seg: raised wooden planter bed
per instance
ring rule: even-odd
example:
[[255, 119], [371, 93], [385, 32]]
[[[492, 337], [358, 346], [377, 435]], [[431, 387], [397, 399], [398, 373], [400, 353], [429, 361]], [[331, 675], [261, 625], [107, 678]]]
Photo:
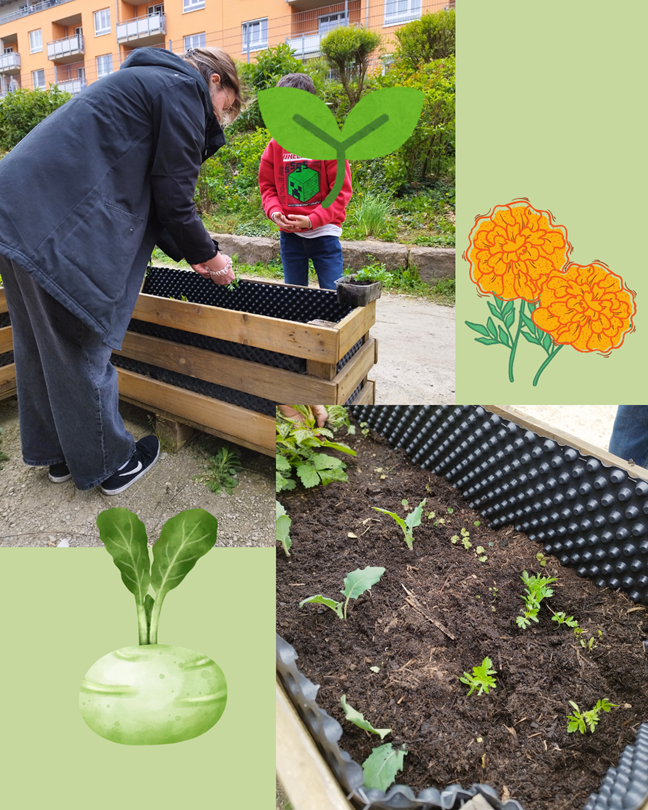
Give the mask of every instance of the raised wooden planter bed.
[[[279, 624], [294, 636], [297, 653], [303, 632], [303, 666], [316, 673], [321, 692], [295, 668], [294, 651], [279, 637], [277, 647], [278, 715], [278, 774], [296, 810], [310, 807], [299, 795], [307, 783], [319, 809], [443, 810], [518, 810], [529, 806], [513, 800], [500, 782], [492, 787], [468, 783], [486, 782], [493, 764], [522, 751], [521, 759], [513, 759], [511, 796], [534, 773], [536, 757], [559, 744], [548, 771], [556, 776], [549, 790], [562, 808], [572, 793], [562, 789], [580, 785], [578, 809], [594, 789], [583, 810], [648, 810], [648, 728], [646, 708], [644, 640], [648, 586], [643, 577], [648, 563], [648, 546], [643, 545], [643, 516], [648, 506], [648, 472], [504, 408], [376, 406], [352, 411], [424, 469], [418, 470], [382, 443], [367, 450], [346, 503], [343, 484], [332, 484], [317, 493], [317, 507], [305, 511], [299, 494], [294, 495], [293, 547], [290, 561], [278, 553], [281, 562]], [[594, 636], [599, 623], [603, 630], [600, 649], [590, 655], [556, 633], [547, 613], [536, 631], [518, 631], [512, 618], [517, 608], [521, 558], [530, 572], [542, 572], [536, 551], [552, 555], [545, 570], [558, 578], [554, 610], [569, 609]], [[351, 739], [362, 759], [378, 741], [344, 723], [344, 731], [328, 711], [341, 718], [338, 693], [343, 692], [375, 725], [395, 727], [394, 743], [407, 742], [416, 791], [407, 787], [407, 770], [386, 793], [364, 789], [362, 771], [339, 746]], [[495, 696], [469, 700], [449, 686], [456, 698], [446, 703], [447, 687], [432, 686], [436, 709], [422, 716], [417, 693], [444, 663], [443, 649], [464, 649], [459, 635], [469, 640], [464, 669], [492, 650], [495, 666], [503, 679]], [[403, 494], [415, 505], [423, 497], [453, 526], [434, 528], [427, 522], [413, 551], [393, 547], [390, 526], [381, 522], [362, 540], [370, 504], [394, 509]], [[387, 575], [350, 617], [348, 629], [323, 607], [290, 608], [309, 594], [321, 592], [334, 597], [339, 574], [364, 565], [387, 565]], [[610, 689], [609, 699], [621, 704], [594, 735], [565, 734], [564, 699], [586, 700], [595, 690]], [[461, 556], [472, 553], [451, 545], [448, 537], [461, 524], [470, 527], [473, 542], [495, 541], [485, 566]], [[517, 654], [515, 670], [505, 654], [510, 641], [523, 655], [534, 655], [541, 664], [537, 682], [527, 682]], [[554, 668], [560, 659], [560, 674], [540, 658], [538, 645], [550, 637]], [[502, 722], [488, 729], [483, 749], [474, 743], [491, 712]], [[450, 724], [436, 725], [442, 704], [456, 712]], [[453, 770], [473, 774], [463, 788], [451, 784]], [[316, 742], [312, 748], [299, 744], [304, 723]], [[392, 637], [382, 635], [396, 610], [400, 618]], [[517, 560], [510, 570], [497, 574], [496, 560]], [[616, 593], [599, 594], [597, 586], [624, 591], [638, 606]], [[501, 591], [495, 598], [484, 590], [494, 576]], [[330, 794], [330, 777], [342, 784], [342, 797]], [[542, 708], [529, 710], [533, 690], [541, 696]], [[366, 512], [358, 507], [365, 489], [378, 492], [367, 499]], [[634, 691], [633, 707], [621, 699], [626, 688]], [[448, 761], [442, 750], [457, 752], [456, 769]], [[425, 642], [420, 656], [410, 645], [418, 638]], [[445, 589], [458, 607], [447, 612]], [[426, 477], [426, 470], [445, 477], [449, 483]], [[327, 520], [335, 503], [342, 518]], [[289, 713], [287, 694], [301, 720]], [[418, 594], [414, 596], [401, 592], [401, 582]], [[412, 480], [412, 489], [401, 492], [401, 482]], [[379, 664], [379, 675], [368, 672], [369, 664]], [[473, 529], [473, 518], [481, 517], [482, 529]], [[470, 512], [460, 493], [480, 512]], [[554, 806], [535, 800], [536, 810]], [[424, 755], [422, 739], [432, 734]], [[602, 617], [592, 609], [601, 601]], [[395, 560], [404, 558], [397, 576]], [[553, 682], [565, 684], [560, 695]], [[450, 568], [444, 558], [454, 554]], [[383, 465], [372, 475], [372, 464]]]
[[[274, 405], [280, 403], [346, 404], [351, 400], [358, 404], [374, 403], [374, 384], [367, 376], [377, 360], [377, 343], [368, 333], [375, 320], [375, 304], [344, 312], [337, 304], [335, 292], [293, 287], [273, 282], [242, 282], [237, 292], [214, 290], [213, 284], [188, 271], [152, 268], [146, 280], [121, 350], [113, 355], [119, 373], [120, 396], [126, 401], [148, 409], [166, 419], [175, 420], [269, 455], [275, 455]], [[235, 303], [239, 290], [247, 299], [279, 301], [295, 298], [295, 319], [275, 317], [193, 301], [194, 297], [218, 295], [220, 301]], [[13, 364], [0, 368], [0, 394], [15, 392], [15, 373]], [[338, 311], [338, 321], [315, 319], [303, 323], [304, 313], [317, 314], [322, 301], [326, 312]], [[175, 299], [145, 292], [157, 282], [159, 287], [173, 285]], [[0, 349], [11, 350], [11, 327], [0, 328]], [[0, 313], [7, 310], [4, 295], [0, 290]], [[290, 300], [284, 309], [291, 310]]]
[[13, 348], [12, 329], [9, 324], [6, 300], [4, 289], [0, 288], [0, 400], [12, 395], [16, 393], [16, 388], [15, 365], [13, 361]]

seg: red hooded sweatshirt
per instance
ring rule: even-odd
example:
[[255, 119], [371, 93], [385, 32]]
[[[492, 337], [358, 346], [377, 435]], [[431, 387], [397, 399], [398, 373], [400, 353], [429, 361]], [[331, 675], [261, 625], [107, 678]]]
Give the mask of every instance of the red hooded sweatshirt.
[[[265, 214], [269, 217], [276, 211], [280, 211], [286, 216], [292, 214], [309, 216], [313, 229], [329, 224], [341, 227], [346, 215], [346, 207], [352, 195], [351, 175], [349, 161], [345, 161], [345, 179], [341, 190], [335, 201], [326, 209], [322, 207], [322, 203], [334, 185], [336, 173], [336, 161], [309, 160], [286, 151], [272, 138], [261, 157], [259, 173], [259, 185]], [[303, 229], [295, 232], [304, 235], [310, 229]]]

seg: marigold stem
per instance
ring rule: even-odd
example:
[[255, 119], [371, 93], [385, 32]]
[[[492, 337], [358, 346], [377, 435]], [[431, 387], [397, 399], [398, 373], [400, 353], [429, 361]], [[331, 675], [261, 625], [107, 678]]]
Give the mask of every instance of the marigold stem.
[[510, 382], [514, 382], [513, 369], [514, 361], [518, 342], [522, 324], [522, 315], [524, 314], [525, 302], [526, 301], [522, 300], [519, 312], [519, 320], [516, 335], [511, 348], [509, 363], [509, 370], [508, 368]]
[[564, 346], [560, 345], [547, 358], [541, 366], [538, 371], [533, 381], [533, 386], [536, 386], [542, 373], [547, 366], [556, 355]]

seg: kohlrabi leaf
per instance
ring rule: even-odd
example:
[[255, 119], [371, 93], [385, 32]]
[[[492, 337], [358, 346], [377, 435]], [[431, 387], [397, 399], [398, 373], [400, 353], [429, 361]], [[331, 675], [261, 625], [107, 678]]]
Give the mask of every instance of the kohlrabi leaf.
[[[335, 118], [325, 103], [309, 92], [294, 88], [270, 88], [259, 92], [257, 98], [265, 125], [273, 137], [285, 150], [303, 158], [321, 160], [331, 160], [337, 157], [338, 145], [342, 138]], [[303, 121], [320, 131], [316, 134], [310, 129], [305, 127], [296, 121]]]
[[135, 514], [124, 508], [119, 507], [102, 511], [97, 518], [97, 524], [101, 540], [121, 573], [122, 580], [130, 592], [134, 594], [137, 602], [143, 604], [150, 584], [150, 560], [145, 526]]
[[157, 630], [162, 603], [167, 593], [179, 585], [200, 558], [213, 548], [216, 542], [218, 522], [214, 516], [202, 509], [191, 509], [182, 512], [164, 524], [159, 538], [153, 546], [152, 585], [156, 593], [155, 603], [151, 620], [150, 643], [157, 643]]
[[347, 602], [349, 598], [356, 599], [362, 594], [371, 588], [373, 584], [377, 583], [385, 572], [385, 568], [381, 567], [367, 567], [363, 570], [358, 569], [350, 573], [345, 577], [343, 595], [347, 597]]
[[426, 502], [425, 498], [411, 513], [407, 515], [405, 522], [407, 526], [411, 529], [419, 526], [421, 522], [423, 512], [423, 508]]
[[300, 609], [305, 603], [316, 603], [325, 605], [335, 611], [339, 618], [343, 619], [342, 604], [335, 601], [322, 595], [316, 595], [302, 600], [299, 605]]
[[424, 98], [423, 92], [413, 88], [394, 87], [380, 89], [369, 93], [361, 98], [348, 114], [341, 133], [346, 152], [345, 157], [349, 160], [372, 159], [386, 155], [401, 147], [411, 135], [421, 114]]
[[379, 735], [382, 740], [386, 736], [391, 733], [391, 729], [377, 729], [373, 727], [369, 721], [365, 720], [363, 714], [359, 712], [347, 703], [345, 695], [342, 695], [341, 700], [341, 704], [346, 716], [347, 720], [364, 730]]
[[277, 542], [281, 543], [286, 555], [289, 556], [290, 554], [289, 550], [292, 544], [291, 538], [289, 536], [289, 532], [292, 521], [281, 504], [276, 500], [276, 538]]
[[393, 518], [397, 523], [405, 534], [408, 528], [406, 522], [395, 513], [385, 509], [377, 507], [370, 507], [373, 509], [389, 516]]
[[386, 791], [395, 780], [397, 772], [403, 769], [404, 756], [408, 753], [405, 747], [400, 750], [395, 750], [390, 742], [373, 749], [372, 754], [363, 762], [364, 780], [365, 787], [374, 788]]

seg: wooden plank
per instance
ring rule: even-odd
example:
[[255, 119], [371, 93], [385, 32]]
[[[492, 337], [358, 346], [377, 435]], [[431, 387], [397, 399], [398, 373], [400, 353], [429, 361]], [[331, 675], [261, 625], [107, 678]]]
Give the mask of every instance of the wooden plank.
[[509, 406], [499, 406], [483, 405], [486, 409], [516, 423], [524, 428], [556, 441], [562, 445], [568, 445], [573, 447], [583, 454], [592, 455], [601, 460], [604, 464], [624, 470], [633, 477], [638, 477], [648, 481], [648, 469], [630, 463], [621, 458], [610, 453], [602, 448], [584, 441], [564, 431], [554, 428], [547, 423], [529, 416]]
[[361, 308], [356, 308], [337, 325], [339, 336], [338, 354], [337, 358], [338, 362], [369, 330], [375, 324], [376, 316], [376, 301], [373, 301], [365, 307]]
[[333, 380], [337, 373], [337, 363], [327, 363], [311, 360], [307, 360], [307, 373], [324, 380], [331, 381]]
[[0, 314], [7, 312], [8, 310], [6, 302], [6, 296], [4, 288], [0, 287]]
[[371, 380], [367, 380], [362, 390], [359, 395], [353, 403], [353, 405], [371, 405], [375, 404], [375, 382]]
[[0, 329], [0, 354], [7, 353], [13, 350], [12, 326], [7, 326]]
[[195, 434], [195, 429], [181, 422], [156, 415], [155, 432], [162, 445], [166, 448], [170, 448], [170, 452], [176, 452], [182, 448]]
[[162, 409], [175, 418], [211, 428], [218, 435], [235, 442], [248, 442], [256, 448], [262, 448], [270, 455], [276, 455], [276, 435], [275, 418], [257, 413], [161, 382], [118, 368], [120, 395], [138, 404], [149, 406], [155, 410]]
[[345, 366], [336, 377], [334, 381], [338, 386], [338, 404], [344, 404], [358, 386], [366, 377], [371, 368], [373, 367], [375, 358], [375, 342], [373, 338], [370, 338]]
[[169, 341], [127, 331], [121, 350], [117, 354], [220, 385], [277, 402], [315, 402], [319, 404], [335, 404], [337, 386], [331, 382], [310, 378], [305, 375]]
[[279, 682], [277, 682], [276, 693], [276, 758], [278, 778], [294, 810], [353, 810], [352, 806], [347, 800], [339, 784], [336, 780]]
[[319, 360], [323, 362], [338, 362], [338, 329], [309, 325], [281, 319], [240, 312], [188, 302], [171, 300], [140, 293], [133, 315], [137, 319], [191, 332], [304, 358]]
[[4, 399], [16, 393], [16, 385], [15, 364], [13, 363], [0, 368], [0, 399]]

